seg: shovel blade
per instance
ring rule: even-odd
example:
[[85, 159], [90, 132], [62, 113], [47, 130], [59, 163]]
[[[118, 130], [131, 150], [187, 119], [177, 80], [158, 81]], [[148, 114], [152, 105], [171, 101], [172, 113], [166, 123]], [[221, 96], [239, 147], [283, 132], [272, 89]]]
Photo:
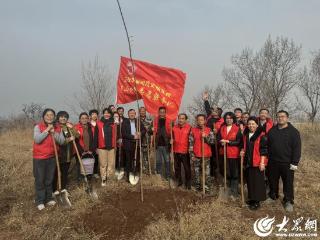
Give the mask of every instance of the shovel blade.
[[55, 195], [56, 201], [57, 202], [59, 206], [66, 208], [71, 208], [72, 205], [68, 197], [68, 194], [65, 192], [60, 192], [60, 193]]
[[88, 195], [89, 195], [91, 199], [96, 200], [98, 199], [98, 195], [96, 191], [90, 186], [87, 186], [85, 190]]
[[136, 185], [139, 181], [139, 176], [135, 175], [132, 173], [130, 173], [129, 176], [129, 181], [131, 185]]
[[227, 201], [229, 196], [228, 191], [228, 189], [224, 189], [226, 188], [220, 186], [219, 189], [218, 199], [222, 200], [223, 201]]

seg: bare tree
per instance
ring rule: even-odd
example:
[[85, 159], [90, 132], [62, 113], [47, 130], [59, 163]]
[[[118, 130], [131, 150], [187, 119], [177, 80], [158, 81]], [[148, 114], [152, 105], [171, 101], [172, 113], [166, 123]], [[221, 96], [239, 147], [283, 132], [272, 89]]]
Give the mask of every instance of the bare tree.
[[82, 85], [81, 92], [73, 95], [75, 99], [77, 107], [73, 106], [69, 106], [72, 108], [73, 112], [77, 113], [79, 109], [82, 111], [88, 111], [91, 109], [96, 109], [101, 112], [104, 108], [113, 103], [115, 94], [115, 81], [105, 65], [102, 64], [99, 56], [95, 56], [93, 63], [91, 60], [87, 65], [82, 64]]
[[273, 42], [270, 36], [265, 43], [261, 51], [263, 56], [263, 65], [266, 69], [266, 73], [263, 80], [263, 85], [261, 85], [261, 96], [264, 96], [265, 104], [271, 107], [271, 113], [274, 118], [276, 113], [281, 105], [281, 104], [285, 103], [286, 98], [291, 90], [297, 83], [297, 71], [296, 69], [300, 61], [301, 51], [301, 46], [297, 46], [292, 40], [290, 42], [288, 38], [279, 37]]
[[261, 53], [256, 53], [254, 54], [252, 50], [248, 48], [243, 50], [241, 54], [234, 55], [231, 59], [232, 67], [224, 69], [222, 74], [227, 85], [229, 94], [234, 95], [234, 102], [237, 106], [244, 107], [245, 111], [250, 113], [256, 111], [258, 103], [258, 99], [260, 95], [262, 80], [264, 78], [265, 70], [263, 64], [261, 64]]
[[223, 69], [223, 76], [228, 88], [229, 93], [234, 96], [234, 102], [250, 113], [255, 113], [262, 107], [270, 108], [273, 117], [281, 105], [285, 105], [286, 98], [297, 82], [297, 66], [300, 61], [301, 50], [301, 46], [297, 46], [294, 42], [282, 37], [278, 38], [274, 41], [269, 37], [262, 48], [258, 52], [254, 53], [251, 49], [245, 48], [241, 54], [232, 56], [231, 61], [232, 67]]
[[306, 66], [304, 69], [299, 75], [299, 79], [298, 86], [301, 92], [307, 103], [308, 104], [303, 104], [301, 100], [299, 101], [298, 102], [302, 109], [308, 116], [309, 120], [313, 123], [316, 117], [320, 107], [320, 50], [319, 52], [315, 54], [313, 59], [310, 64], [311, 66], [309, 70]]
[[30, 120], [35, 123], [36, 122], [40, 121], [42, 119], [42, 115], [44, 108], [44, 104], [34, 103], [33, 102], [29, 104], [23, 104], [22, 107], [22, 112], [23, 112], [26, 119], [29, 120]]
[[200, 113], [205, 113], [203, 97], [202, 98], [203, 92], [207, 92], [208, 94], [208, 100], [210, 104], [211, 107], [215, 106], [220, 107], [223, 109], [229, 107], [231, 103], [231, 100], [227, 94], [225, 87], [223, 84], [219, 84], [215, 87], [209, 86], [205, 86], [202, 91], [195, 96], [193, 98], [193, 102], [188, 106], [188, 110], [191, 115], [194, 116]]

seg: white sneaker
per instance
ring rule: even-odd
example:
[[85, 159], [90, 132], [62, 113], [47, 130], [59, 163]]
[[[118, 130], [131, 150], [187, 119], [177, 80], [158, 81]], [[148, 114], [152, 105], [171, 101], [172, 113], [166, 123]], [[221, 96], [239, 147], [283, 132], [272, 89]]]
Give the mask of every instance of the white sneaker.
[[59, 191], [55, 191], [54, 194], [55, 196], [59, 195]]
[[101, 185], [103, 187], [107, 186], [106, 185], [106, 180], [102, 180]]
[[53, 200], [50, 201], [46, 204], [49, 206], [53, 206], [57, 203]]
[[44, 209], [45, 209], [45, 205], [44, 204], [41, 204], [37, 205], [38, 210], [40, 211]]

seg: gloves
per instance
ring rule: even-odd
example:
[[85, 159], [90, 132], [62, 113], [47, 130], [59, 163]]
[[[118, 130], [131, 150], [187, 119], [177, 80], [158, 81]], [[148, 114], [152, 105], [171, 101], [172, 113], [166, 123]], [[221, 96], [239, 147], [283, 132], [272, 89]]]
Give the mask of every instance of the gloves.
[[298, 169], [298, 166], [291, 164], [290, 165], [290, 170], [293, 170], [294, 171]]

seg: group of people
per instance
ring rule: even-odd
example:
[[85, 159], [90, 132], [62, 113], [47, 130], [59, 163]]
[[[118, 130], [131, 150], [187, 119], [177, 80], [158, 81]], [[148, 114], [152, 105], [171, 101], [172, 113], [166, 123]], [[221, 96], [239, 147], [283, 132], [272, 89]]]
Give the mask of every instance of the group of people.
[[[273, 202], [279, 197], [279, 180], [281, 176], [283, 184], [283, 200], [284, 208], [288, 211], [293, 211], [294, 197], [293, 180], [301, 155], [301, 142], [299, 132], [289, 121], [289, 113], [283, 110], [277, 112], [276, 125], [270, 117], [268, 109], [260, 109], [259, 116], [255, 117], [237, 108], [232, 112], [223, 113], [223, 109], [216, 107], [211, 107], [208, 101], [208, 94], [204, 93], [203, 98], [206, 113], [201, 113], [196, 116], [194, 121], [189, 123], [187, 114], [179, 113], [176, 124], [167, 118], [165, 106], [159, 107], [158, 116], [152, 119], [148, 118], [145, 107], [140, 107], [137, 114], [134, 109], [130, 109], [125, 118], [124, 108], [111, 105], [103, 110], [101, 119], [97, 110], [80, 113], [78, 124], [72, 124], [68, 121], [69, 117], [68, 112], [60, 111], [56, 116], [54, 109], [45, 109], [43, 113], [43, 120], [34, 127], [33, 166], [37, 208], [41, 210], [56, 203], [54, 197], [57, 192], [57, 178], [55, 156], [55, 149], [57, 145], [61, 172], [61, 192], [67, 192], [69, 167], [72, 159], [75, 155], [79, 164], [82, 157], [88, 155], [95, 159], [93, 177], [100, 178], [102, 187], [107, 186], [107, 180], [114, 178], [129, 181], [130, 175], [139, 176], [140, 170], [147, 174], [156, 174], [166, 181], [174, 180], [177, 186], [198, 191], [205, 189], [205, 193], [212, 194], [214, 183], [220, 184], [217, 180], [226, 174], [229, 198], [236, 199], [239, 195], [239, 180], [242, 158], [244, 175], [248, 193], [247, 204], [252, 211], [259, 208], [262, 201]], [[78, 166], [78, 178], [80, 181], [83, 173]], [[151, 159], [154, 155], [155, 165], [151, 167]], [[79, 151], [80, 159], [76, 155], [74, 147]], [[140, 167], [140, 154], [143, 162]], [[203, 183], [203, 170], [205, 178]], [[154, 154], [149, 153], [154, 149]], [[226, 172], [224, 165], [226, 160]], [[267, 186], [269, 190], [267, 195]]]

